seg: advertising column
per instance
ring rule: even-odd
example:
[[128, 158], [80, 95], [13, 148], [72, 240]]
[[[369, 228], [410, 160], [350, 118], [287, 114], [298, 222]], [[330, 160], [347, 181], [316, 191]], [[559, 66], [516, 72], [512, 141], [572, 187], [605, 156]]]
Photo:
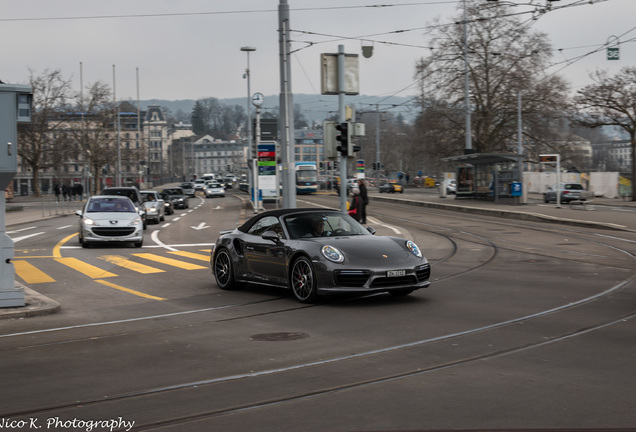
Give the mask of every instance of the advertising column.
[[275, 200], [277, 196], [276, 192], [277, 184], [276, 178], [277, 180], [276, 170], [277, 166], [276, 149], [276, 142], [261, 142], [258, 146], [258, 195], [259, 201], [266, 200]]

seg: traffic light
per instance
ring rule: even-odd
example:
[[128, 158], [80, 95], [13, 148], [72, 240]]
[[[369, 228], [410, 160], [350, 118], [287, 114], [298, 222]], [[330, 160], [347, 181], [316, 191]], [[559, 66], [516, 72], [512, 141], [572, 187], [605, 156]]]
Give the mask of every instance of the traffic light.
[[355, 153], [360, 151], [360, 146], [356, 145], [350, 141], [349, 140], [348, 147], [347, 156], [353, 156], [354, 154]]
[[342, 156], [349, 156], [349, 147], [351, 140], [351, 133], [349, 129], [349, 125], [348, 122], [344, 122], [336, 126], [336, 129], [341, 133], [335, 138], [340, 144], [335, 148], [340, 152]]

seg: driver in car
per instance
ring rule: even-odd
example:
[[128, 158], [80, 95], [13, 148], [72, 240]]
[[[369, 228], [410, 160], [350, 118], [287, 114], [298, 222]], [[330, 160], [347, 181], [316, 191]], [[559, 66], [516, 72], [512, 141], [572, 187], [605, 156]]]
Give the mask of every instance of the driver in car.
[[328, 236], [330, 233], [324, 230], [324, 219], [319, 217], [311, 219], [310, 223], [311, 227], [310, 228], [310, 232], [304, 237], [317, 237]]

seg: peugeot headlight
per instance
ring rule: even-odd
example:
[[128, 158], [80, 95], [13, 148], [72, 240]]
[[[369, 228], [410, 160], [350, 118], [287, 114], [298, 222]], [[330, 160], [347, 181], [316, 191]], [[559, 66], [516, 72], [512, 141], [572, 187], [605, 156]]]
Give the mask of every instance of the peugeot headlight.
[[132, 220], [129, 224], [129, 226], [135, 226], [141, 223], [142, 223], [142, 221], [140, 217], [136, 217], [136, 218]]
[[421, 257], [423, 256], [418, 246], [413, 242], [409, 240], [409, 241], [406, 242], [406, 246], [413, 254], [419, 258], [423, 258]]
[[334, 247], [329, 245], [326, 245], [322, 247], [321, 251], [324, 257], [331, 261], [336, 263], [340, 263], [344, 261], [344, 256], [341, 251]]
[[94, 225], [96, 224], [94, 220], [87, 217], [85, 217], [83, 221], [83, 224], [86, 225]]

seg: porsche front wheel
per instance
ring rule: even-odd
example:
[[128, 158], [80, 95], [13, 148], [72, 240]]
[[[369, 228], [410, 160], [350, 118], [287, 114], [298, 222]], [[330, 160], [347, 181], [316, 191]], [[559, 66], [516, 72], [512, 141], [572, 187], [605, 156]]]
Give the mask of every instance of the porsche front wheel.
[[232, 263], [229, 253], [225, 248], [220, 250], [215, 253], [213, 269], [217, 284], [221, 289], [228, 290], [236, 288], [236, 284], [234, 279]]
[[317, 297], [317, 286], [316, 279], [312, 263], [308, 258], [301, 256], [293, 264], [290, 277], [290, 284], [295, 297], [301, 302], [306, 303], [312, 303], [316, 301]]

